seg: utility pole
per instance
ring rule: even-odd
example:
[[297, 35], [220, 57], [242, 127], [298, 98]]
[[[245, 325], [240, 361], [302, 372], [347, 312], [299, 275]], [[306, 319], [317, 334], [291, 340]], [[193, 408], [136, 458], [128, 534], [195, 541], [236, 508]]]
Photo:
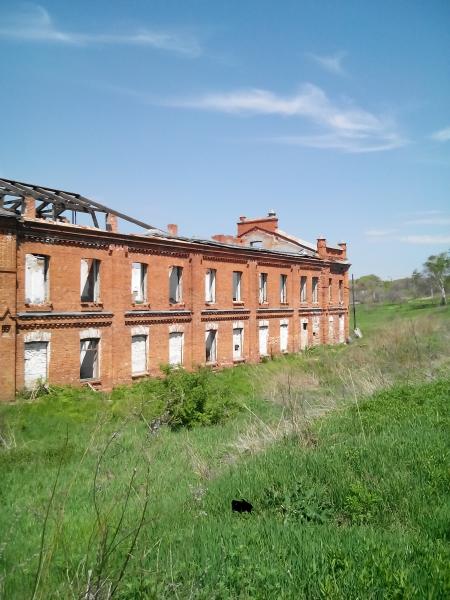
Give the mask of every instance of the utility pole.
[[356, 330], [357, 326], [356, 317], [355, 298], [355, 291], [354, 280], [354, 276], [352, 273], [352, 295], [353, 313], [353, 317], [354, 325], [353, 330]]

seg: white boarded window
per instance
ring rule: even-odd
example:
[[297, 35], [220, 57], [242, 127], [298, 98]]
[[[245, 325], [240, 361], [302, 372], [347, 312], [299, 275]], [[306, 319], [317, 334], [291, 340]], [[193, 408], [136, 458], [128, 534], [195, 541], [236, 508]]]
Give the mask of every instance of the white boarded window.
[[169, 335], [169, 364], [173, 366], [182, 365], [183, 363], [183, 354], [184, 334], [181, 332], [171, 332]]
[[28, 254], [26, 256], [25, 281], [25, 301], [30, 304], [41, 304], [48, 300], [48, 268], [49, 260], [47, 256]]
[[207, 302], [214, 303], [216, 300], [216, 269], [207, 269], [205, 275], [205, 301]]
[[98, 379], [99, 375], [99, 338], [88, 338], [80, 340], [80, 380]]
[[98, 302], [100, 297], [100, 280], [99, 276], [100, 268], [100, 261], [96, 259], [81, 259], [80, 288], [81, 302]]
[[340, 315], [339, 318], [339, 343], [344, 343], [345, 341], [345, 324], [344, 315]]
[[318, 303], [318, 290], [319, 278], [317, 277], [313, 277], [312, 280], [312, 302], [314, 303]]
[[241, 301], [241, 288], [242, 276], [242, 272], [233, 271], [233, 301], [237, 302]]
[[280, 302], [283, 303], [287, 303], [287, 275], [281, 273], [280, 278]]
[[145, 303], [147, 300], [147, 265], [143, 263], [132, 263], [132, 274], [131, 289], [133, 302], [138, 303]]
[[312, 334], [313, 332], [313, 344], [316, 345], [320, 344], [320, 317], [318, 316], [314, 316], [313, 319]]
[[146, 373], [148, 369], [148, 335], [134, 335], [131, 339], [132, 365], [132, 375]]
[[48, 342], [44, 341], [34, 341], [32, 342], [26, 342], [24, 350], [24, 382], [26, 388], [32, 388], [37, 382], [46, 380], [48, 376]]
[[233, 359], [236, 360], [242, 358], [243, 354], [243, 328], [233, 328]]
[[268, 345], [269, 329], [267, 325], [260, 325], [259, 328], [259, 352], [261, 356], [267, 356], [268, 352]]
[[286, 323], [281, 323], [280, 326], [280, 351], [283, 352], [287, 352], [288, 348], [288, 324]]
[[171, 304], [180, 303], [182, 300], [182, 276], [183, 268], [179, 266], [174, 266], [170, 268], [169, 275], [169, 301]]
[[300, 301], [303, 302], [307, 302], [307, 277], [305, 276], [301, 276], [300, 281]]
[[303, 351], [308, 345], [308, 319], [304, 317], [301, 321], [300, 343], [300, 347]]
[[217, 363], [217, 330], [209, 330], [205, 332], [205, 354], [207, 363]]
[[259, 302], [262, 303], [267, 302], [267, 285], [268, 277], [267, 273], [260, 273], [259, 276]]
[[334, 318], [333, 316], [329, 316], [328, 333], [328, 343], [330, 344], [334, 343]]

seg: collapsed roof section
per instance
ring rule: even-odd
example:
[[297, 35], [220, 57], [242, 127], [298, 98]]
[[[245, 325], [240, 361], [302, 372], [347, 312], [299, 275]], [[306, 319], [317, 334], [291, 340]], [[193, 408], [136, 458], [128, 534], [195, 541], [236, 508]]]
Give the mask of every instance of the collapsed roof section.
[[[114, 217], [122, 219], [145, 229], [160, 230], [148, 224], [96, 202], [79, 194], [42, 186], [0, 178], [0, 215], [5, 216], [16, 216], [16, 218], [27, 216], [54, 221], [77, 224], [77, 214], [88, 214], [92, 221], [93, 227], [100, 229], [99, 220], [100, 214], [105, 216], [105, 230], [113, 230]], [[27, 215], [27, 201], [30, 197], [35, 201], [32, 215]]]

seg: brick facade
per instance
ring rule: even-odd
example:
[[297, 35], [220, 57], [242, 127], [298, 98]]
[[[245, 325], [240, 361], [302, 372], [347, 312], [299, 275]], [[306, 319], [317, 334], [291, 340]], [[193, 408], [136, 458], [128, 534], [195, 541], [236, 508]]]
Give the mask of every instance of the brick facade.
[[[169, 363], [169, 335], [183, 334], [183, 367], [190, 369], [205, 363], [205, 331], [215, 331], [217, 366], [231, 366], [237, 362], [258, 362], [260, 358], [260, 326], [268, 328], [267, 354], [280, 354], [280, 327], [288, 327], [287, 352], [297, 352], [306, 344], [342, 342], [348, 335], [348, 266], [345, 244], [335, 248], [328, 247], [324, 239], [319, 239], [315, 249], [295, 250], [296, 238], [283, 237], [283, 251], [252, 246], [245, 237], [255, 235], [255, 223], [259, 230], [275, 236], [278, 222], [272, 215], [267, 219], [250, 220], [245, 225], [241, 218], [238, 236], [217, 236], [210, 242], [178, 237], [175, 225], [168, 235], [127, 235], [119, 233], [113, 218], [108, 221], [107, 231], [32, 217], [33, 206], [20, 218], [9, 218], [0, 212], [0, 400], [11, 400], [25, 385], [25, 349], [44, 348], [47, 356], [47, 378], [51, 383], [77, 385], [84, 382], [80, 380], [80, 339], [98, 339], [97, 376], [88, 381], [93, 386], [107, 390], [118, 384], [127, 384], [142, 376], [160, 374], [160, 366]], [[47, 297], [36, 305], [26, 301], [26, 255], [47, 257]], [[99, 260], [99, 298], [82, 303], [80, 295], [80, 265], [83, 258]], [[147, 335], [146, 373], [132, 376], [131, 335]], [[132, 263], [146, 264], [146, 299], [135, 304], [131, 292]], [[178, 303], [169, 303], [169, 274], [172, 267], [182, 267], [182, 297]], [[215, 302], [205, 302], [205, 272], [215, 269]], [[259, 273], [267, 273], [267, 301], [259, 303]], [[241, 272], [241, 300], [233, 301], [233, 272]], [[237, 337], [233, 339], [233, 328], [236, 336], [242, 328], [242, 350], [240, 358], [232, 355]], [[287, 275], [287, 299], [282, 304], [280, 295], [280, 275]], [[302, 302], [300, 296], [300, 278], [307, 277], [307, 298]], [[312, 298], [312, 277], [318, 277], [317, 303]], [[321, 325], [313, 336], [313, 321]], [[308, 325], [302, 337], [302, 322]], [[218, 243], [224, 237], [228, 243]]]

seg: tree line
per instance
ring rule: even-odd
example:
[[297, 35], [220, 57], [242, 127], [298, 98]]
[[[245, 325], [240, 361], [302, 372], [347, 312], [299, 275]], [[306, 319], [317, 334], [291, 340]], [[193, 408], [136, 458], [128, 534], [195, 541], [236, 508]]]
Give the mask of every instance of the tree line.
[[373, 274], [360, 277], [354, 281], [355, 302], [364, 303], [400, 302], [422, 298], [437, 299], [441, 305], [447, 304], [447, 294], [450, 289], [450, 250], [436, 255], [431, 255], [424, 263], [421, 269], [415, 269], [411, 276], [393, 280], [384, 280]]

